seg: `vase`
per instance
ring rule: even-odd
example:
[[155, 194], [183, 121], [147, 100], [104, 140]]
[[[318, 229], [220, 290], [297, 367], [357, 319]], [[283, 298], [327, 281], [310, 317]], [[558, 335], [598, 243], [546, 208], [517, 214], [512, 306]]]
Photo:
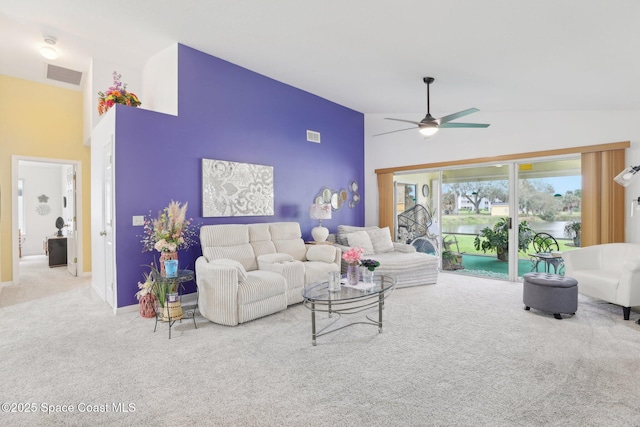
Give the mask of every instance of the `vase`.
[[155, 312], [156, 298], [152, 293], [148, 293], [140, 298], [139, 303], [139, 310], [141, 317], [146, 318], [152, 318], [155, 316]]
[[367, 284], [373, 284], [374, 271], [364, 267], [362, 271], [362, 281]]
[[347, 271], [347, 280], [350, 285], [357, 285], [359, 281], [359, 266], [356, 264], [348, 264]]
[[159, 260], [160, 266], [160, 273], [162, 277], [166, 277], [166, 271], [164, 262], [168, 260], [178, 260], [178, 252], [176, 251], [171, 252], [163, 251], [160, 256]]
[[159, 306], [157, 309], [158, 316], [158, 320], [165, 322], [178, 320], [183, 317], [183, 312], [180, 299], [178, 293], [168, 293], [167, 296], [164, 307]]

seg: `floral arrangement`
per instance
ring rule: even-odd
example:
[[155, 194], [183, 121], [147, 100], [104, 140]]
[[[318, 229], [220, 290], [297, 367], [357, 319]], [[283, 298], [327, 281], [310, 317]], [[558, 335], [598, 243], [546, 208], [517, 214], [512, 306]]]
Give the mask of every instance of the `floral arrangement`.
[[99, 97], [98, 104], [98, 111], [99, 115], [106, 113], [114, 104], [119, 104], [135, 107], [141, 106], [141, 102], [135, 94], [131, 92], [127, 92], [126, 89], [127, 84], [120, 83], [121, 75], [115, 71], [113, 72], [114, 84], [105, 92], [98, 92]]
[[157, 281], [155, 277], [161, 277], [161, 274], [154, 262], [146, 266], [150, 268], [150, 273], [143, 273], [145, 280], [144, 282], [138, 282], [139, 291], [135, 295], [139, 302], [145, 295], [152, 294], [159, 303], [160, 307], [164, 307], [167, 301], [168, 294], [177, 292], [177, 284], [172, 281], [161, 280]]
[[152, 294], [153, 292], [154, 279], [150, 273], [144, 273], [144, 282], [138, 282], [138, 287], [139, 291], [135, 295], [138, 301], [142, 298], [149, 294]]
[[370, 272], [376, 270], [374, 269], [380, 266], [380, 264], [378, 261], [371, 259], [363, 259], [365, 260], [361, 260], [360, 265], [367, 268]]
[[197, 227], [193, 226], [191, 218], [187, 220], [186, 215], [188, 202], [181, 207], [179, 202], [173, 201], [160, 212], [157, 218], [152, 218], [151, 212], [145, 217], [143, 233], [141, 240], [143, 247], [143, 252], [156, 250], [160, 252], [174, 252], [180, 249], [187, 249], [197, 243]]
[[350, 264], [359, 264], [364, 251], [361, 247], [353, 247], [343, 253], [342, 255], [342, 259], [346, 261]]

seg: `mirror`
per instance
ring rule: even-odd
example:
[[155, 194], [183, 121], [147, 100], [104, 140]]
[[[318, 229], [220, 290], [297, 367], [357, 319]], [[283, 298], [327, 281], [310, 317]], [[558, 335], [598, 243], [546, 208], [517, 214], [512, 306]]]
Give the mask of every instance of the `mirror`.
[[333, 193], [331, 199], [331, 203], [332, 209], [336, 210], [340, 209], [340, 208], [342, 204], [342, 200], [339, 196], [339, 193]]
[[322, 192], [322, 198], [325, 204], [331, 203], [332, 199], [332, 192], [329, 188], [325, 188]]

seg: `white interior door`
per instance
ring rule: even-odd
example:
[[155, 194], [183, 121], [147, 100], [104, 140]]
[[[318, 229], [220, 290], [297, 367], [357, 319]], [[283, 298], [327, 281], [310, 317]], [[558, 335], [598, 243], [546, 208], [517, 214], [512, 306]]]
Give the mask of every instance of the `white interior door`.
[[67, 268], [70, 274], [77, 277], [77, 219], [76, 196], [76, 169], [74, 165], [67, 170], [66, 179], [66, 186], [63, 210], [65, 213], [65, 224], [67, 228]]
[[103, 221], [101, 235], [103, 239], [104, 253], [104, 293], [106, 301], [114, 308], [116, 305], [116, 297], [115, 286], [114, 241], [113, 230], [114, 222], [113, 183], [114, 179], [113, 170], [113, 140], [110, 138], [104, 147], [104, 152], [103, 201]]

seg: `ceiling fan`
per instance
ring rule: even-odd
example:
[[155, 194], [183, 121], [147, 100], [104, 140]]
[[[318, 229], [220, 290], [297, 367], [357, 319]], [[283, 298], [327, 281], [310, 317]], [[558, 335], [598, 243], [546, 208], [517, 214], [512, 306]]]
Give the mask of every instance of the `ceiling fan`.
[[[436, 80], [432, 77], [424, 77], [423, 80], [426, 85], [427, 83], [427, 113], [424, 119], [419, 122], [408, 120], [389, 118], [384, 118], [387, 120], [391, 120], [410, 123], [417, 125], [419, 132], [427, 138], [433, 135], [441, 128], [485, 128], [491, 125], [487, 124], [467, 123], [452, 123], [451, 121], [456, 119], [473, 113], [479, 111], [477, 108], [472, 108], [455, 113], [439, 118], [432, 117], [430, 113], [430, 109], [429, 86]], [[374, 135], [374, 136], [378, 136], [403, 131], [417, 128], [414, 125], [414, 127], [387, 132]]]

